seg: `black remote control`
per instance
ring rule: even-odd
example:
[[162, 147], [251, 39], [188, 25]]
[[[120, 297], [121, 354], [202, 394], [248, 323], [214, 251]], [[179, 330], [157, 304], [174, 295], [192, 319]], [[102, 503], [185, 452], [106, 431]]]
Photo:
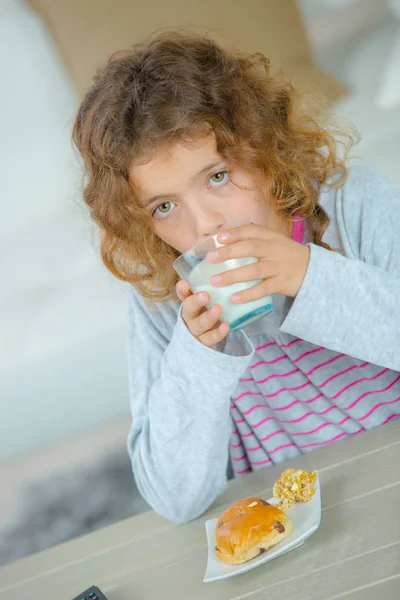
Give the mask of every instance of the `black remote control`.
[[107, 600], [106, 596], [100, 591], [98, 587], [94, 586], [92, 586], [80, 594], [75, 598], [72, 600]]

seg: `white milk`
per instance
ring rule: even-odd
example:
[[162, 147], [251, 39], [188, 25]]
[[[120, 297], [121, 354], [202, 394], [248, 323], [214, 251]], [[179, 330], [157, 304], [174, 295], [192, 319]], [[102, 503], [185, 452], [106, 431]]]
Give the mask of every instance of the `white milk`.
[[238, 283], [222, 287], [214, 287], [210, 282], [211, 276], [233, 269], [257, 262], [257, 258], [243, 258], [239, 259], [231, 259], [222, 263], [210, 263], [205, 259], [195, 266], [189, 277], [188, 282], [193, 293], [204, 291], [209, 293], [211, 300], [207, 307], [209, 308], [215, 304], [219, 304], [223, 310], [222, 315], [220, 320], [226, 322], [234, 329], [247, 324], [272, 310], [273, 306], [273, 302], [271, 296], [266, 296], [256, 300], [243, 304], [237, 304], [230, 301], [232, 294], [248, 289], [260, 283], [263, 280], [256, 280]]

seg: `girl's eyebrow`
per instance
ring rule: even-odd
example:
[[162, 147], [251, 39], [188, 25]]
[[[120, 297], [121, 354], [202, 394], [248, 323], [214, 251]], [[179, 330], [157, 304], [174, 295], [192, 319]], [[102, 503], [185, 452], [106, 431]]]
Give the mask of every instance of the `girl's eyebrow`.
[[213, 161], [213, 162], [205, 166], [200, 172], [195, 175], [191, 177], [191, 180], [197, 179], [199, 177], [203, 175], [207, 172], [212, 170], [220, 166], [226, 165], [225, 164], [225, 160], [221, 159], [216, 160], [218, 161]]
[[[217, 161], [214, 161], [206, 165], [201, 171], [190, 178], [190, 182], [200, 177], [209, 171], [219, 167], [225, 166], [226, 162], [222, 159], [218, 159]], [[145, 202], [143, 206], [147, 207], [156, 202], [163, 201], [167, 199], [172, 199], [178, 196], [175, 194], [161, 194], [152, 197]]]
[[144, 208], [145, 208], [157, 202], [165, 201], [166, 200], [176, 198], [176, 195], [172, 194], [162, 194], [153, 197], [148, 200], [143, 204]]

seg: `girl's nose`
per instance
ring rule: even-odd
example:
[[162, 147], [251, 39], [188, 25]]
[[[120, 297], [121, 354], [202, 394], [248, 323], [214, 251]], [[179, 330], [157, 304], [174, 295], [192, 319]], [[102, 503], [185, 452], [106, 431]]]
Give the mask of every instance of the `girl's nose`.
[[210, 231], [208, 231], [201, 233], [199, 237], [206, 237], [204, 238], [210, 237], [217, 234], [218, 233], [222, 230], [224, 229], [224, 225], [221, 223], [214, 226], [210, 226], [206, 228]]
[[225, 228], [225, 224], [222, 215], [216, 212], [210, 212], [199, 212], [195, 215], [197, 236], [199, 240], [215, 235]]

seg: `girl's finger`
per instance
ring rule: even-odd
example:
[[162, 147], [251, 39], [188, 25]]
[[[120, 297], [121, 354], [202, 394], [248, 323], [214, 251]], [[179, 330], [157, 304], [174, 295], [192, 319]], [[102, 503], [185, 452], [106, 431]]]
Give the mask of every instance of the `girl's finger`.
[[276, 269], [272, 269], [272, 261], [264, 260], [231, 270], [226, 271], [220, 274], [212, 276], [210, 279], [211, 284], [216, 287], [221, 287], [237, 283], [245, 282], [262, 279], [266, 279], [276, 275]]
[[222, 262], [230, 259], [254, 257], [257, 258], [271, 258], [276, 257], [276, 240], [245, 239], [219, 248], [207, 254], [206, 258], [209, 262], [214, 263]]
[[231, 301], [236, 304], [241, 304], [245, 303], [278, 293], [276, 281], [276, 277], [272, 277], [271, 279], [265, 280], [258, 284], [244, 291], [233, 294], [230, 298]]
[[218, 327], [211, 330], [199, 337], [199, 341], [204, 345], [213, 348], [227, 336], [230, 330], [229, 325], [223, 321]]
[[190, 329], [192, 333], [195, 337], [199, 337], [214, 327], [218, 321], [222, 313], [222, 308], [219, 304], [213, 306], [208, 310], [203, 313], [195, 319], [190, 323]]
[[190, 295], [191, 295], [191, 291], [189, 287], [189, 285], [185, 280], [181, 280], [177, 282], [176, 287], [176, 292], [179, 300], [182, 302]]
[[196, 294], [190, 294], [184, 301], [182, 307], [182, 316], [184, 320], [187, 324], [191, 321], [199, 316], [203, 309], [208, 303], [210, 299], [209, 294], [205, 292], [201, 292]]
[[241, 240], [252, 239], [272, 239], [276, 237], [277, 233], [263, 226], [257, 225], [252, 223], [230, 229], [218, 235], [218, 241], [224, 244], [229, 244]]

